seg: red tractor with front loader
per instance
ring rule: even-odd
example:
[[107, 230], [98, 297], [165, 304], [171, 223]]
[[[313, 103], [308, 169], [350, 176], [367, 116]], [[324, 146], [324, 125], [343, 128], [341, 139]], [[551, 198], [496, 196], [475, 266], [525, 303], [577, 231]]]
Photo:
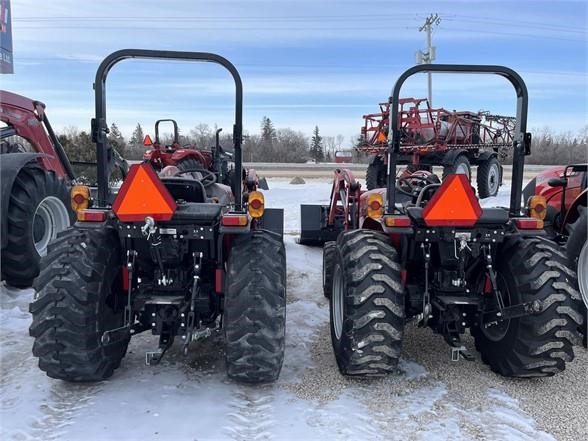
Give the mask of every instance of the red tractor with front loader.
[[[75, 222], [75, 214], [70, 198], [70, 190], [79, 181], [88, 181], [88, 177], [75, 173], [74, 166], [96, 165], [92, 163], [70, 160], [51, 126], [43, 103], [11, 92], [0, 90], [0, 121], [5, 124], [0, 129], [1, 235], [1, 268], [2, 278], [7, 284], [19, 288], [29, 288], [39, 272], [41, 258], [46, 255], [49, 242]], [[128, 169], [128, 163], [113, 150], [113, 164], [120, 176], [124, 177]]]
[[285, 345], [286, 259], [283, 241], [283, 210], [265, 208], [264, 197], [252, 179], [234, 189], [217, 181], [217, 175], [200, 164], [196, 168], [158, 174], [149, 161], [132, 165], [118, 192], [109, 184], [113, 153], [106, 139], [107, 130], [105, 89], [108, 72], [119, 62], [131, 58], [210, 62], [223, 66], [235, 81], [235, 119], [233, 134], [236, 176], [242, 174], [242, 82], [237, 69], [226, 58], [210, 53], [126, 49], [112, 53], [99, 65], [95, 80], [95, 117], [92, 121], [92, 136], [96, 145], [98, 186], [96, 195], [83, 204], [75, 203], [78, 222], [51, 243], [35, 285], [38, 293], [30, 307], [33, 319], [29, 334], [34, 338], [33, 353], [39, 360], [39, 367], [51, 377], [68, 381], [99, 381], [111, 376], [124, 357], [131, 337], [144, 331], [159, 337], [158, 347], [144, 356], [148, 366], [158, 363], [175, 340], [181, 340], [183, 353], [188, 353], [191, 343], [220, 332], [224, 333], [226, 371], [230, 378], [249, 383], [269, 382], [277, 379], [282, 365]]
[[31, 286], [34, 279], [39, 273], [40, 258], [46, 254], [48, 243], [75, 221], [75, 214], [70, 205], [70, 188], [75, 176], [74, 171], [66, 154], [50, 124], [43, 103], [9, 92], [1, 90], [0, 95], [0, 119], [5, 125], [0, 128], [1, 232], [1, 267], [2, 279], [12, 286], [23, 288]]
[[[451, 360], [474, 358], [461, 341], [461, 335], [470, 330], [482, 360], [494, 371], [506, 377], [544, 377], [561, 372], [574, 357], [573, 346], [579, 343], [578, 327], [583, 324], [580, 295], [576, 288], [576, 276], [558, 245], [546, 236], [543, 217], [546, 207], [535, 199], [523, 212], [521, 202], [524, 161], [531, 149], [531, 136], [526, 131], [528, 96], [525, 82], [516, 72], [503, 66], [445, 65], [417, 65], [402, 74], [396, 83], [390, 98], [390, 122], [387, 151], [388, 173], [385, 187], [364, 191], [349, 170], [337, 170], [328, 206], [301, 205], [302, 225], [300, 243], [323, 243], [323, 289], [330, 302], [331, 340], [341, 374], [356, 376], [381, 376], [395, 371], [400, 357], [405, 325], [410, 321], [420, 327], [428, 327], [443, 336], [450, 348]], [[517, 98], [517, 126], [512, 138], [513, 172], [509, 207], [482, 208], [467, 177], [456, 172], [442, 180], [425, 169], [397, 175], [403, 133], [399, 124], [399, 96], [402, 86], [410, 76], [424, 72], [497, 74], [513, 84]]]

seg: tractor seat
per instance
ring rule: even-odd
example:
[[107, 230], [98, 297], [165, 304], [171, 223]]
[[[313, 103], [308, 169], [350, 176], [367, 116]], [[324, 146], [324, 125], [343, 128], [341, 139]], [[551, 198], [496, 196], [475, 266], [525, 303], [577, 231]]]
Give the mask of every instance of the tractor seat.
[[[505, 208], [483, 208], [481, 217], [478, 220], [475, 225], [477, 226], [492, 225], [505, 225], [509, 220], [509, 211]], [[423, 207], [406, 207], [406, 214], [410, 217], [417, 226], [426, 226], [423, 217]]]
[[206, 202], [206, 195], [205, 190], [201, 182], [192, 178], [174, 177], [162, 177], [161, 180], [164, 184], [166, 188], [174, 199], [175, 200], [183, 200], [187, 202], [202, 203]]
[[193, 223], [207, 225], [214, 224], [220, 217], [223, 208], [221, 204], [215, 203], [180, 203], [177, 207], [170, 224], [177, 221], [184, 223]]

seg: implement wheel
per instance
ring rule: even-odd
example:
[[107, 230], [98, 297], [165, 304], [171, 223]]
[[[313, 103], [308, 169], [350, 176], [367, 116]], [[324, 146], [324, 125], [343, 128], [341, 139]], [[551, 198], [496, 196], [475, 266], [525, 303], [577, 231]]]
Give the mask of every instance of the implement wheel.
[[479, 197], [482, 198], [492, 197], [497, 195], [501, 182], [501, 167], [499, 162], [494, 156], [479, 165], [477, 169], [477, 185]]

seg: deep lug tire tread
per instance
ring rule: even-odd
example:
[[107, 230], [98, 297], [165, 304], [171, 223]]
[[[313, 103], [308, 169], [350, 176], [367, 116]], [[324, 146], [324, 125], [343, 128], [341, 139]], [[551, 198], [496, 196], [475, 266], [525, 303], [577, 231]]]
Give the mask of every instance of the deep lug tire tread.
[[330, 298], [332, 289], [333, 281], [333, 277], [336, 258], [337, 248], [337, 241], [329, 241], [324, 244], [323, 249], [323, 293], [326, 298]]
[[277, 235], [266, 231], [255, 231], [250, 234], [236, 238], [229, 257], [226, 281], [224, 315], [223, 321], [225, 333], [226, 370], [230, 378], [247, 383], [263, 383], [277, 380], [283, 363], [285, 343], [286, 299], [286, 257], [284, 244]]
[[79, 229], [74, 227], [63, 232], [49, 246], [48, 255], [42, 259], [40, 276], [35, 280], [34, 286], [38, 294], [29, 308], [33, 318], [29, 331], [34, 340], [33, 355], [39, 358], [39, 366], [49, 377], [74, 382], [100, 381], [111, 376], [120, 363], [126, 352], [129, 338], [102, 345], [101, 340], [103, 332], [123, 325], [123, 307], [114, 311], [106, 305], [107, 299], [111, 294], [111, 288], [121, 270], [120, 247], [116, 232], [109, 229]]
[[10, 285], [21, 288], [26, 288], [31, 286], [35, 277], [39, 274], [41, 257], [35, 248], [32, 223], [36, 209], [42, 200], [48, 196], [54, 196], [60, 199], [68, 210], [72, 224], [75, 220], [74, 214], [70, 207], [70, 197], [69, 190], [64, 180], [60, 178], [52, 171], [47, 171], [35, 164], [28, 164], [19, 171], [14, 182], [8, 206], [6, 217], [6, 228], [7, 242], [6, 246], [1, 252], [1, 268], [2, 278]]
[[509, 287], [513, 303], [541, 300], [544, 304], [544, 310], [540, 313], [511, 320], [506, 335], [498, 341], [493, 341], [487, 338], [480, 328], [472, 328], [472, 333], [475, 339], [476, 347], [481, 353], [482, 359], [495, 372], [508, 377], [540, 377], [551, 376], [564, 370], [566, 362], [572, 361], [574, 357], [573, 346], [579, 343], [578, 328], [584, 320], [580, 312], [580, 295], [575, 286], [575, 275], [569, 268], [564, 254], [558, 249], [558, 245], [544, 238], [538, 237], [515, 237], [507, 239], [497, 257], [497, 270], [504, 278]]
[[341, 267], [343, 274], [344, 303], [342, 339], [337, 340], [333, 325], [333, 300], [331, 297], [331, 336], [338, 365], [342, 374], [353, 376], [382, 376], [396, 371], [401, 349], [405, 321], [404, 296], [398, 254], [385, 235], [371, 230], [355, 230], [341, 233], [337, 241], [337, 264]]

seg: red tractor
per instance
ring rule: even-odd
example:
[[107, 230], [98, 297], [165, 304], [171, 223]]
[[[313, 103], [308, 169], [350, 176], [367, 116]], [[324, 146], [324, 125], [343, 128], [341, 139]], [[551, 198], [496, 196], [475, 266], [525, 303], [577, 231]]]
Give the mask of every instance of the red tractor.
[[223, 57], [210, 53], [124, 49], [111, 54], [99, 65], [95, 79], [96, 116], [92, 120], [92, 136], [96, 145], [98, 188], [92, 199], [76, 206], [78, 222], [51, 243], [35, 285], [38, 293], [30, 308], [32, 315], [30, 334], [34, 338], [33, 353], [39, 360], [39, 367], [50, 377], [74, 382], [102, 380], [111, 376], [121, 363], [131, 338], [142, 332], [157, 336], [158, 348], [145, 354], [146, 364], [157, 364], [175, 341], [181, 341], [183, 353], [187, 353], [194, 342], [223, 332], [226, 372], [231, 379], [251, 383], [276, 381], [282, 366], [285, 344], [286, 294], [286, 258], [283, 240], [283, 210], [266, 208], [263, 194], [257, 188], [253, 174], [248, 174], [243, 187], [231, 187], [218, 182], [216, 174], [199, 163], [196, 169], [156, 171], [149, 161], [132, 165], [118, 192], [110, 183], [109, 176], [113, 167], [112, 147], [107, 143], [108, 124], [106, 118], [106, 79], [111, 68], [121, 61], [134, 58], [210, 62], [225, 67], [235, 82], [235, 105], [233, 137], [236, 176], [240, 176], [242, 168], [242, 124], [243, 92], [241, 78], [235, 66]]
[[[162, 119], [155, 122], [155, 139], [153, 143], [149, 135], [145, 136], [144, 145], [153, 148], [146, 151], [143, 156], [144, 160], [149, 161], [156, 171], [161, 171], [169, 167], [165, 173], [172, 173], [177, 170], [187, 172], [194, 170], [205, 169], [212, 172], [216, 175], [216, 182], [234, 187], [234, 172], [233, 155], [225, 150], [220, 143], [220, 134], [222, 128], [217, 129], [215, 135], [215, 146], [210, 149], [204, 149], [191, 145], [181, 146], [179, 139], [179, 129], [176, 121], [172, 119]], [[255, 185], [264, 190], [269, 189], [266, 179], [258, 177], [253, 169], [243, 169], [241, 180], [244, 191], [254, 181]], [[167, 145], [162, 144], [159, 127], [161, 122], [170, 122], [173, 126], [173, 139], [171, 144]]]
[[6, 125], [0, 128], [1, 232], [1, 268], [2, 278], [10, 285], [22, 288], [30, 286], [39, 272], [39, 264], [41, 257], [47, 254], [47, 244], [75, 221], [75, 215], [70, 204], [70, 186], [75, 177], [72, 167], [48, 120], [43, 103], [6, 91], [0, 91], [0, 120]]
[[[397, 163], [407, 165], [409, 171], [420, 170], [431, 170], [433, 166], [443, 166], [443, 178], [454, 173], [466, 174], [470, 178], [472, 164], [477, 166], [477, 184], [479, 196], [483, 198], [496, 195], [502, 182], [502, 167], [500, 162], [512, 141], [512, 135], [514, 131], [514, 118], [497, 115], [492, 115], [488, 112], [450, 111], [443, 108], [432, 109], [427, 99], [402, 98], [396, 103], [399, 107], [400, 147]], [[390, 117], [390, 102], [380, 104], [380, 112], [364, 115], [364, 125], [361, 130], [361, 143], [357, 150], [370, 156], [366, 177], [368, 191], [385, 185], [387, 165], [388, 132]]]
[[[545, 228], [552, 239], [564, 246], [570, 265], [577, 272], [579, 289], [584, 303], [584, 317], [586, 317], [586, 307], [588, 303], [588, 244], [587, 240], [588, 226], [588, 164], [575, 164], [571, 165], [552, 167], [539, 174], [527, 184], [523, 192], [524, 199], [528, 201], [540, 198], [540, 203], [546, 206], [545, 219]], [[586, 344], [586, 326], [581, 328], [584, 335], [584, 344]]]
[[[193, 146], [182, 146], [179, 141], [179, 132], [177, 122], [172, 119], [162, 119], [155, 122], [155, 141], [151, 143], [151, 138], [147, 135], [144, 142], [145, 146], [152, 146], [152, 149], [146, 151], [143, 156], [144, 160], [149, 161], [156, 170], [160, 170], [167, 166], [174, 166], [181, 170], [185, 170], [198, 167], [207, 169], [211, 169], [213, 161], [213, 153], [209, 150], [200, 150]], [[173, 126], [173, 142], [169, 145], [162, 145], [160, 137], [159, 125], [163, 122], [170, 122]]]
[[[503, 66], [437, 65], [417, 65], [403, 73], [396, 83], [390, 98], [389, 149], [387, 153], [388, 172], [384, 187], [364, 191], [349, 170], [337, 170], [328, 206], [303, 205], [300, 243], [323, 243], [323, 291], [330, 301], [330, 324], [332, 345], [340, 372], [347, 376], [381, 376], [396, 371], [401, 352], [405, 324], [410, 321], [421, 327], [428, 327], [444, 337], [449, 346], [452, 361], [474, 358], [461, 342], [460, 336], [469, 330], [484, 362], [495, 372], [508, 377], [535, 377], [550, 376], [562, 371], [574, 357], [573, 345], [580, 343], [578, 329], [583, 323], [580, 294], [575, 288], [576, 277], [565, 256], [545, 232], [542, 215], [547, 207], [538, 200], [532, 200], [524, 213], [521, 204], [524, 160], [531, 150], [531, 135], [526, 132], [528, 95], [524, 80], [514, 71]], [[401, 175], [397, 174], [397, 165], [403, 154], [401, 143], [404, 135], [399, 120], [399, 93], [405, 81], [414, 74], [427, 72], [496, 74], [510, 81], [517, 95], [517, 130], [512, 135], [513, 172], [509, 207], [482, 208], [468, 179], [464, 174], [452, 173], [443, 180], [428, 171], [421, 170]]]

